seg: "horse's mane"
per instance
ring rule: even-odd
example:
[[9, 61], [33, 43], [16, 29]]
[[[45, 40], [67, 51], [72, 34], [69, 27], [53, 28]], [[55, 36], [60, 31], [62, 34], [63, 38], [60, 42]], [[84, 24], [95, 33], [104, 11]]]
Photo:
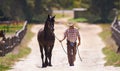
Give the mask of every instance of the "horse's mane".
[[51, 22], [49, 21], [50, 17], [49, 16], [45, 22], [44, 29], [44, 39], [47, 40], [53, 39], [49, 37], [54, 33], [52, 32], [51, 31], [48, 27], [49, 24], [48, 21]]
[[44, 39], [47, 40], [48, 36], [47, 38], [48, 29], [47, 25], [47, 21], [45, 22], [44, 31]]

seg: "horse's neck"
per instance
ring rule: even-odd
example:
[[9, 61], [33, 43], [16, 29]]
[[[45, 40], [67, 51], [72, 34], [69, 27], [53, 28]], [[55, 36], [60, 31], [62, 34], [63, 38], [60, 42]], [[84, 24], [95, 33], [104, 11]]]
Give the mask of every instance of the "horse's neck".
[[45, 22], [44, 31], [44, 39], [47, 40], [52, 40], [54, 35], [54, 32], [50, 32], [52, 31], [49, 29], [47, 24]]
[[44, 32], [45, 35], [48, 36], [52, 35], [54, 33], [52, 32], [48, 29], [45, 29]]
[[44, 33], [45, 35], [49, 35], [53, 34], [50, 29], [48, 29], [46, 22], [44, 28]]
[[51, 30], [44, 30], [44, 39], [48, 41], [54, 40], [53, 39], [54, 35], [55, 34], [49, 31]]

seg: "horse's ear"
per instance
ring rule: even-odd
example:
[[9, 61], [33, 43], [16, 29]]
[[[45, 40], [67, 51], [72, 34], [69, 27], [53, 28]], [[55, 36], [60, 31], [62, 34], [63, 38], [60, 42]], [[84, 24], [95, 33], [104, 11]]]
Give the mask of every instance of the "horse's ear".
[[48, 19], [50, 19], [50, 15], [48, 13]]
[[54, 19], [55, 17], [56, 16], [51, 17]]

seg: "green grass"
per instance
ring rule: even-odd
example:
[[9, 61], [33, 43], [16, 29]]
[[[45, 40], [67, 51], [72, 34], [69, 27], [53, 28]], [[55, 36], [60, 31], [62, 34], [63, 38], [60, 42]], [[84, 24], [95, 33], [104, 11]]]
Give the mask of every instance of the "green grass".
[[60, 19], [58, 18], [70, 17], [70, 16], [66, 14], [62, 15], [64, 14], [55, 13], [52, 15], [55, 15], [55, 18]]
[[9, 66], [1, 65], [0, 66], [0, 71], [4, 71], [10, 69], [10, 67]]
[[26, 56], [30, 53], [31, 49], [29, 47], [28, 49], [27, 43], [30, 41], [34, 34], [30, 31], [30, 29], [32, 25], [28, 25], [28, 31], [26, 31], [30, 33], [27, 33], [19, 46], [16, 46], [19, 48], [18, 53], [14, 53], [14, 51], [10, 53], [8, 53], [5, 57], [1, 57], [0, 59], [0, 71], [2, 70], [3, 71], [10, 69], [11, 69], [11, 67], [17, 60], [18, 62], [20, 57], [21, 58]]
[[118, 19], [120, 20], [120, 13]]
[[5, 25], [7, 24], [3, 24], [1, 25], [0, 26], [0, 30], [5, 30], [6, 33], [14, 33], [19, 30], [23, 27], [23, 24], [13, 25], [15, 24]]
[[78, 22], [85, 22], [89, 21], [85, 18], [78, 18], [76, 19], [69, 19], [69, 21]]
[[105, 43], [106, 45], [104, 49], [103, 47], [103, 53], [106, 55], [105, 60], [108, 61], [104, 64], [107, 65], [120, 66], [120, 54], [118, 54], [116, 53], [117, 47], [114, 41], [111, 36], [112, 35], [110, 26], [112, 25], [109, 24], [103, 24], [99, 25], [103, 28], [103, 30], [100, 34], [100, 35]]

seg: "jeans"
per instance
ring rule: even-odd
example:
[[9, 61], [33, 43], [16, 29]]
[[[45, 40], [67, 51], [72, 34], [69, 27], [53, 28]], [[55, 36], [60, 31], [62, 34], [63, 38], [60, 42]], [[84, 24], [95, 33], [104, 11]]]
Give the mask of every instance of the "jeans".
[[74, 43], [67, 40], [67, 52], [69, 65], [72, 66], [74, 65], [74, 62], [76, 58], [76, 42]]

